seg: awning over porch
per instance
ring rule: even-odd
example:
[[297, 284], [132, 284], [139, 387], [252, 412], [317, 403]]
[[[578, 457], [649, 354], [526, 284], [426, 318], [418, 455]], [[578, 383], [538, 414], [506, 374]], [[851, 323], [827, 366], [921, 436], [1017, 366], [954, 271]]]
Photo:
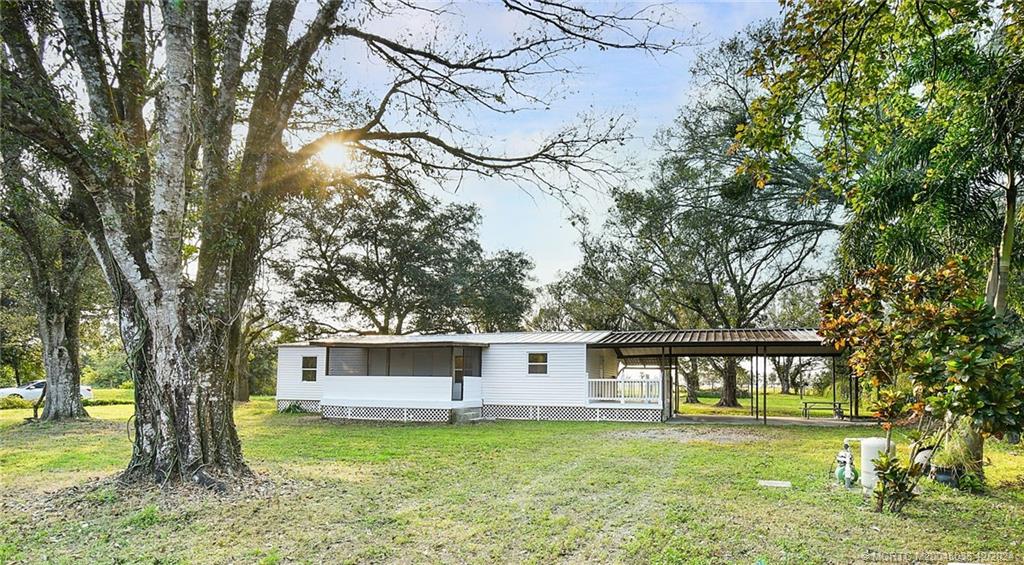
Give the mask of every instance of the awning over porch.
[[650, 331], [621, 331], [611, 332], [600, 340], [589, 345], [593, 348], [606, 348], [615, 350], [617, 356], [624, 361], [657, 359], [663, 356], [713, 356], [717, 357], [734, 356], [806, 356], [831, 357], [839, 354], [835, 349], [824, 344], [814, 328], [742, 328], [738, 329], [693, 329]]

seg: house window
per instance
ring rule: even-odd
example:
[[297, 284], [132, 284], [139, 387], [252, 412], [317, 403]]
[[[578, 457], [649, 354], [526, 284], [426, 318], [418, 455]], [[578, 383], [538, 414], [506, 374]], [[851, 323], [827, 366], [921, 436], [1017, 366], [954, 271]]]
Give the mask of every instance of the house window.
[[545, 375], [548, 373], [548, 353], [528, 353], [528, 374]]
[[315, 382], [317, 379], [317, 357], [313, 356], [302, 357], [302, 381], [307, 382]]

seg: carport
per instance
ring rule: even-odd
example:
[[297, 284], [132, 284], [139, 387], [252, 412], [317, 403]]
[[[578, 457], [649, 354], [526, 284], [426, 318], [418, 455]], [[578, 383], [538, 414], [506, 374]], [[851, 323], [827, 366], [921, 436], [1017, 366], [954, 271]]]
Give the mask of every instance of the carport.
[[[840, 353], [823, 343], [821, 338], [813, 328], [740, 328], [736, 329], [689, 329], [650, 331], [613, 331], [588, 347], [614, 350], [616, 356], [626, 367], [652, 367], [661, 370], [662, 390], [670, 392], [663, 395], [663, 420], [674, 415], [677, 380], [674, 376], [676, 360], [681, 357], [739, 357], [752, 359], [749, 382], [751, 397], [750, 416], [767, 424], [768, 359], [772, 357], [821, 357], [831, 360], [833, 406], [837, 404], [836, 393], [836, 358]], [[850, 393], [850, 414], [853, 418], [859, 416], [859, 395]], [[851, 377], [850, 392], [859, 390], [857, 380]]]

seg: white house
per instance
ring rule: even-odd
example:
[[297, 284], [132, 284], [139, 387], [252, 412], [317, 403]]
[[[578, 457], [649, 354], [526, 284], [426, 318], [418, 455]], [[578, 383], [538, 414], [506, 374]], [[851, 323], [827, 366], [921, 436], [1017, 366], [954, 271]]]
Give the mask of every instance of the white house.
[[416, 421], [444, 421], [481, 416], [514, 419], [661, 421], [662, 399], [660, 379], [619, 379], [621, 367], [612, 349], [590, 347], [610, 332], [507, 333], [422, 336], [358, 336], [279, 346], [276, 402], [280, 410], [294, 404], [307, 411], [319, 411], [328, 418]]
[[[660, 421], [672, 414], [673, 358], [686, 355], [808, 355], [826, 352], [814, 330], [748, 330], [681, 330], [661, 332], [540, 332], [398, 336], [350, 336], [279, 346], [276, 399], [279, 411], [293, 406], [331, 418], [429, 422], [444, 422], [481, 417], [502, 419]], [[636, 375], [624, 369], [637, 366], [659, 368], [653, 373]]]

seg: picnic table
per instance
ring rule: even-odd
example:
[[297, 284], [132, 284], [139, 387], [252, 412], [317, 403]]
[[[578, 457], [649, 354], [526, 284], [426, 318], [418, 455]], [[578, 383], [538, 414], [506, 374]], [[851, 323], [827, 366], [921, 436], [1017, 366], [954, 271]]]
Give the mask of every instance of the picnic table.
[[810, 410], [820, 407], [830, 407], [834, 416], [841, 419], [844, 417], [843, 406], [844, 403], [840, 401], [802, 401], [803, 407], [802, 409], [803, 417], [809, 419], [810, 415], [809, 414]]

